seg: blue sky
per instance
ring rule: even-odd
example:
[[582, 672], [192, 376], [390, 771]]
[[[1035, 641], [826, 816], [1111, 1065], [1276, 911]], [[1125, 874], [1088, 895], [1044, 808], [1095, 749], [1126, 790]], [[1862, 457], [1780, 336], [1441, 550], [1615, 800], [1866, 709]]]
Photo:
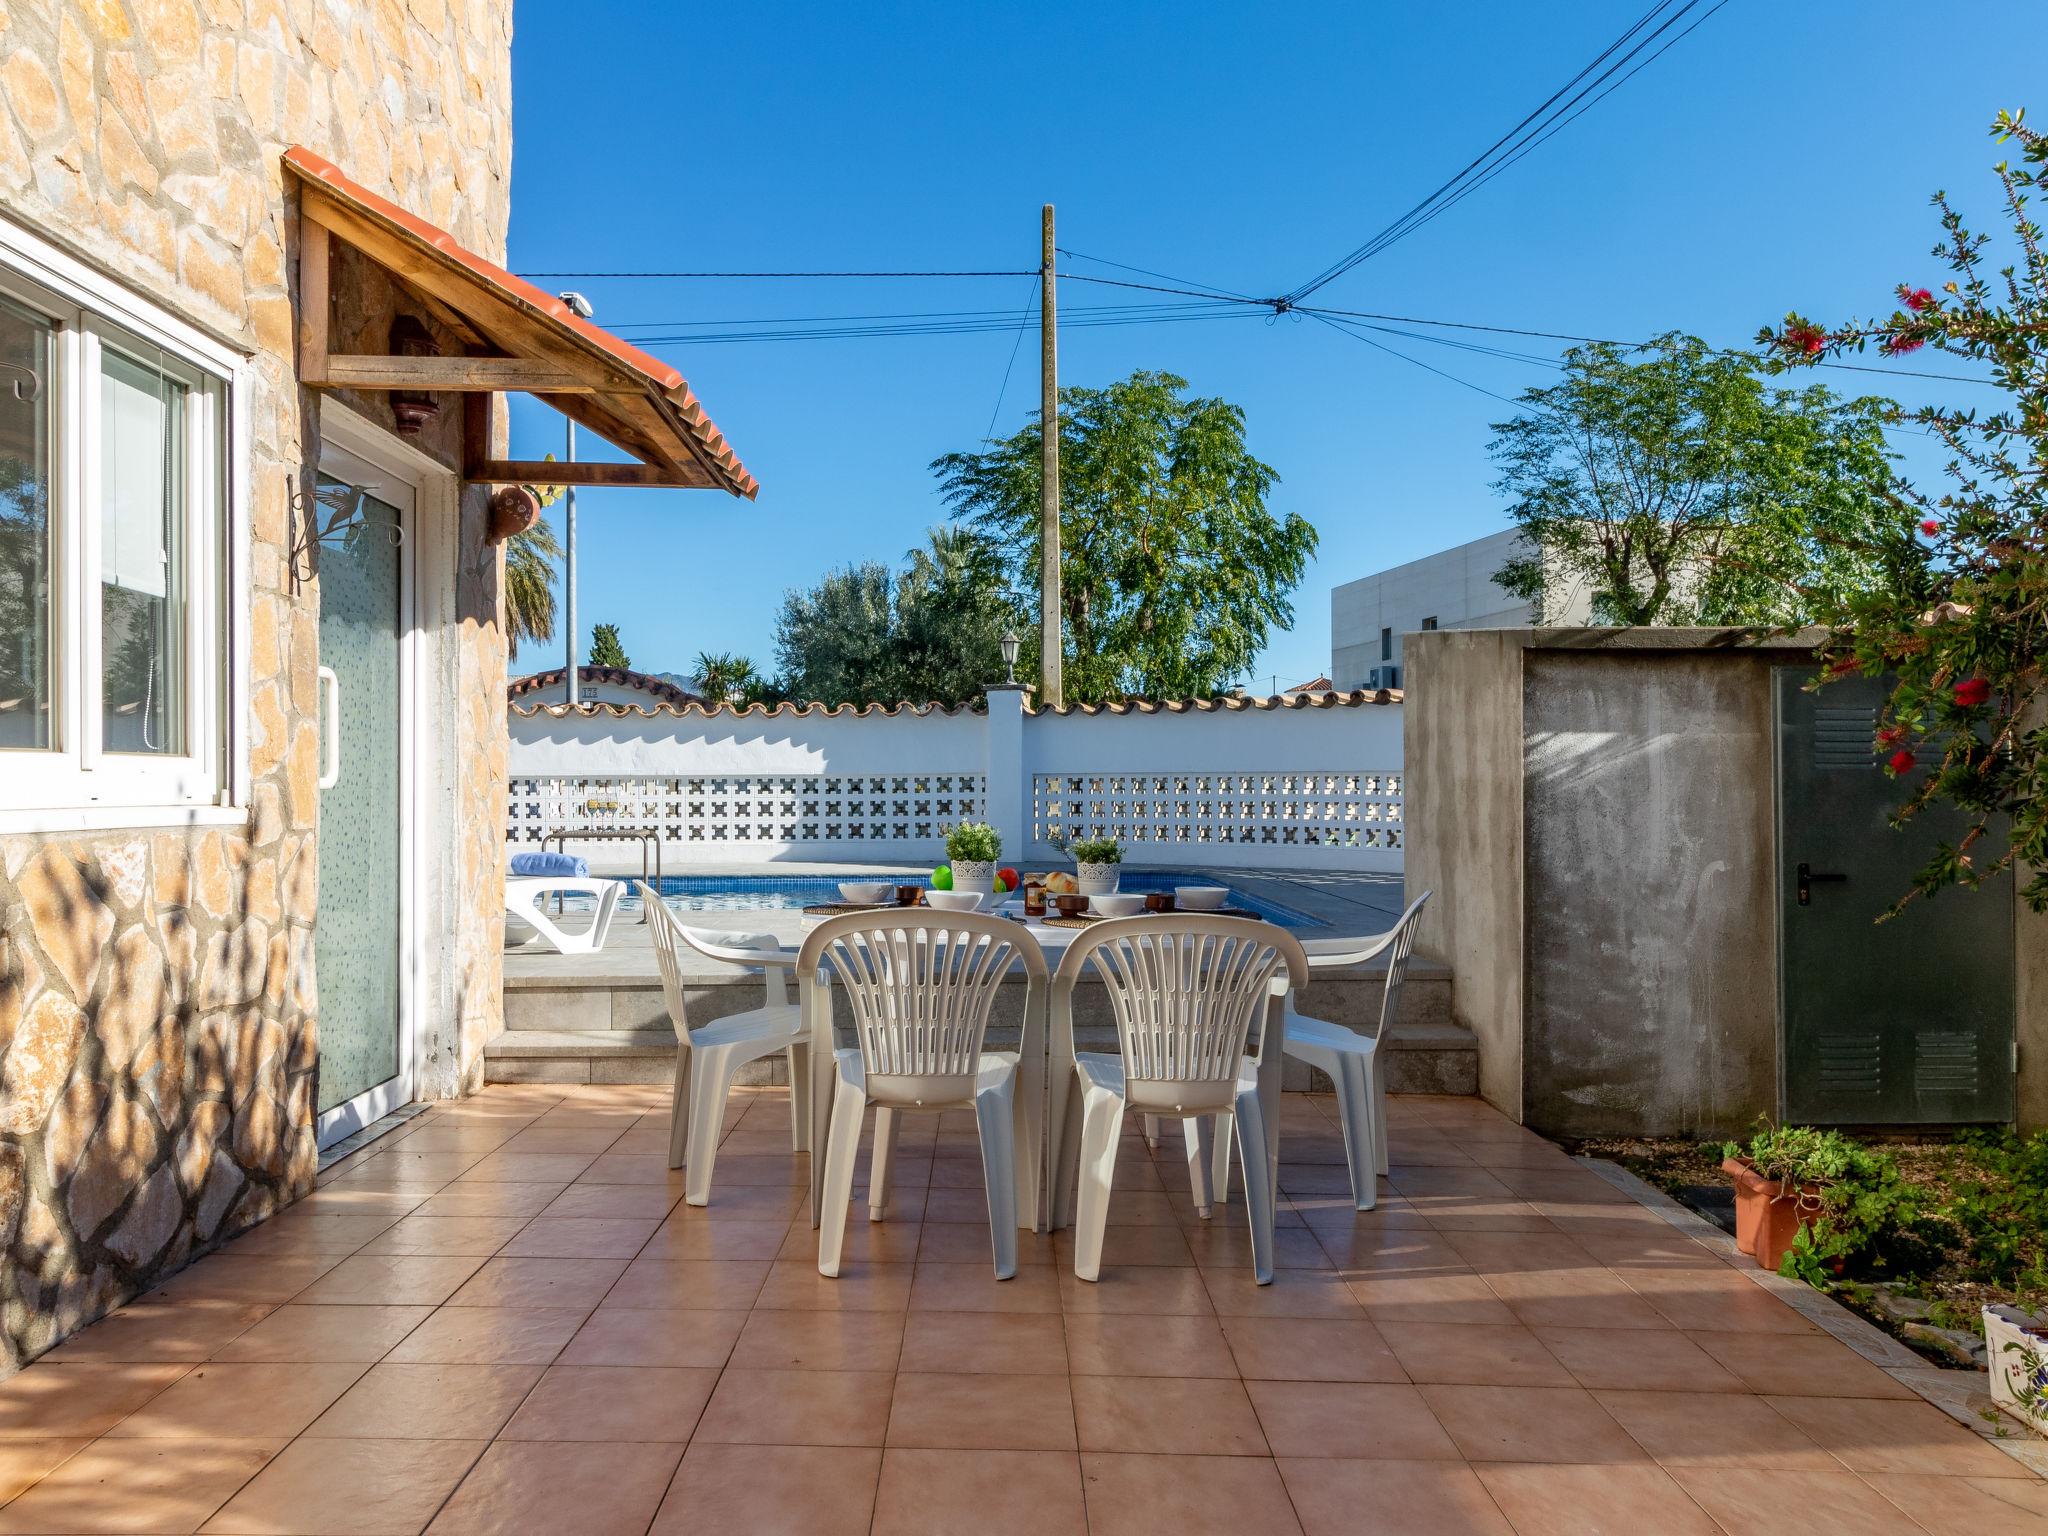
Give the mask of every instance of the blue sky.
[[[1417, 201], [1576, 72], [1645, 9], [1646, 0], [1398, 5], [744, 5], [704, 9], [616, 0], [516, 8], [513, 270], [1021, 269], [1035, 266], [1040, 203], [1055, 202], [1063, 247], [1244, 292], [1280, 292], [1305, 281]], [[1318, 294], [1329, 306], [1627, 339], [1678, 327], [1732, 345], [1795, 306], [1826, 320], [1882, 308], [1894, 282], [1938, 283], [1928, 193], [1943, 186], [1996, 232], [1989, 117], [2040, 83], [2038, 37], [2024, 47], [2010, 6], [1882, 0], [1735, 1], [1588, 114], [1460, 205]], [[581, 627], [614, 621], [636, 666], [684, 671], [698, 650], [737, 650], [772, 668], [772, 620], [784, 590], [853, 560], [899, 560], [943, 514], [927, 464], [988, 432], [1015, 332], [938, 337], [662, 345], [764, 488], [752, 505], [707, 492], [593, 491], [580, 494]], [[1306, 320], [1250, 316], [1062, 331], [1062, 382], [1103, 384], [1141, 366], [1169, 370], [1246, 408], [1251, 448], [1281, 473], [1272, 506], [1309, 518], [1322, 535], [1289, 633], [1274, 635], [1254, 683], [1293, 682], [1326, 668], [1331, 586], [1504, 526], [1485, 447], [1502, 402]], [[635, 337], [678, 322], [1025, 308], [1035, 281], [640, 281], [576, 278], [603, 323]], [[1510, 397], [1553, 370], [1383, 337], [1479, 388]], [[1036, 330], [1023, 339], [994, 425], [1018, 428], [1037, 401]], [[522, 396], [512, 412], [516, 453], [560, 452], [561, 417]], [[1941, 385], [1836, 372], [1831, 386], [1918, 401]], [[1122, 296], [1070, 282], [1065, 311]], [[559, 665], [559, 642], [516, 664]]]

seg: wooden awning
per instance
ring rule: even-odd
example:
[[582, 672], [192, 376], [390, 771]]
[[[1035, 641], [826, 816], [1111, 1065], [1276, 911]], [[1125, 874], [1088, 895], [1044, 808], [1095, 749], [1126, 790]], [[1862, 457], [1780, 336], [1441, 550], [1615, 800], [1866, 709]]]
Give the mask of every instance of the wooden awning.
[[[465, 411], [464, 477], [473, 482], [691, 487], [717, 489], [752, 498], [759, 488], [700, 406], [679, 371], [574, 315], [563, 302], [461, 246], [452, 236], [350, 180], [335, 165], [301, 146], [282, 157], [301, 193], [299, 371], [306, 385], [376, 390], [461, 392], [478, 404]], [[462, 356], [362, 355], [329, 352], [329, 239], [340, 239], [421, 298], [437, 320], [464, 338]], [[532, 393], [636, 458], [636, 464], [495, 460], [489, 454], [487, 398], [497, 390]]]

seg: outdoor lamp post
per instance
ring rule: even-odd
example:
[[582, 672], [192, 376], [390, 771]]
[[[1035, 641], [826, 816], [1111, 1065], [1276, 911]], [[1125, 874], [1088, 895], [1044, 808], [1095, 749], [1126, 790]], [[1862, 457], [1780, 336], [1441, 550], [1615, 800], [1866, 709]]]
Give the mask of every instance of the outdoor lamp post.
[[1006, 682], [1012, 685], [1016, 682], [1014, 669], [1020, 646], [1020, 640], [1014, 630], [1006, 630], [999, 643], [1000, 651], [1006, 670]]
[[[565, 699], [573, 707], [580, 704], [580, 680], [577, 657], [578, 650], [576, 598], [576, 488], [573, 482], [566, 487], [564, 529], [565, 630], [566, 634]], [[558, 296], [574, 315], [585, 320], [592, 318], [594, 310], [587, 298], [578, 291], [563, 291]], [[573, 418], [566, 418], [565, 462], [574, 463], [576, 459], [576, 424]]]

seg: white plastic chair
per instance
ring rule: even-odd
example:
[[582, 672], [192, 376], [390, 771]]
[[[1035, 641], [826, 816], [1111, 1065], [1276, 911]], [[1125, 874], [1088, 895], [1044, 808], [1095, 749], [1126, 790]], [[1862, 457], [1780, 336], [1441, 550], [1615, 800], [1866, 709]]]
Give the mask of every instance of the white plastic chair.
[[[1378, 1042], [1387, 1037], [1398, 1015], [1399, 1001], [1424, 906], [1434, 893], [1425, 891], [1405, 911], [1390, 930], [1362, 941], [1354, 938], [1310, 940], [1303, 944], [1311, 971], [1337, 969], [1388, 956], [1378, 1029], [1372, 1036], [1298, 1012], [1291, 996], [1285, 1010], [1285, 1054], [1326, 1072], [1335, 1087], [1355, 1208], [1366, 1212], [1376, 1207], [1377, 1179], [1388, 1171], [1385, 1083], [1377, 1059]], [[1226, 1198], [1230, 1183], [1229, 1138], [1217, 1138], [1213, 1184]], [[1156, 1125], [1148, 1119], [1147, 1134], [1156, 1143]]]
[[[807, 935], [799, 955], [799, 977], [819, 1079], [828, 1060], [836, 1067], [822, 1172], [814, 1156], [813, 1224], [819, 1231], [819, 1273], [835, 1278], [840, 1270], [862, 1123], [868, 1102], [877, 1105], [869, 1188], [869, 1220], [886, 1217], [890, 1166], [901, 1115], [971, 1107], [979, 1128], [996, 1279], [1010, 1279], [1018, 1271], [1018, 1227], [1037, 1224], [1043, 1058], [1041, 1025], [1049, 970], [1043, 953], [1027, 929], [1011, 920], [977, 914], [900, 910], [846, 915], [825, 920]], [[999, 984], [1020, 963], [1027, 981], [1022, 1038], [1018, 1052], [983, 1049]], [[850, 1002], [855, 1046], [834, 1048], [831, 990], [843, 987]]]
[[[1198, 1213], [1207, 1218], [1215, 1201], [1210, 1182], [1217, 1119], [1226, 1138], [1234, 1126], [1245, 1167], [1255, 1280], [1272, 1283], [1279, 1095], [1284, 993], [1307, 983], [1308, 967], [1300, 943], [1287, 932], [1263, 921], [1190, 915], [1104, 920], [1071, 944], [1054, 979], [1051, 998], [1053, 1050], [1050, 1143], [1059, 1153], [1053, 1180], [1053, 1226], [1074, 1225], [1075, 1275], [1085, 1281], [1098, 1280], [1122, 1118], [1126, 1110], [1182, 1118], [1186, 1129], [1191, 1182]], [[1072, 992], [1089, 963], [1103, 977], [1118, 1029], [1119, 1056], [1075, 1051]], [[1250, 1032], [1265, 1011], [1257, 1056], [1246, 1055]]]
[[[789, 998], [788, 969], [794, 960], [773, 936], [724, 933], [685, 927], [644, 883], [634, 882], [648, 909], [666, 1003], [678, 1043], [672, 1110], [669, 1167], [686, 1169], [684, 1201], [700, 1208], [708, 1203], [727, 1094], [733, 1077], [743, 1065], [781, 1050], [787, 1054], [791, 1081], [792, 1149], [800, 1152], [810, 1147], [810, 1048], [801, 1007]], [[678, 942], [714, 960], [767, 971], [764, 1007], [722, 1017], [693, 1030], [688, 1024]]]
[[[625, 888], [621, 881], [587, 877], [513, 877], [506, 881], [504, 900], [507, 944], [525, 943], [538, 935], [562, 955], [601, 952]], [[596, 898], [595, 916], [588, 928], [572, 931], [547, 915], [543, 909], [544, 898], [555, 893], [588, 895]]]

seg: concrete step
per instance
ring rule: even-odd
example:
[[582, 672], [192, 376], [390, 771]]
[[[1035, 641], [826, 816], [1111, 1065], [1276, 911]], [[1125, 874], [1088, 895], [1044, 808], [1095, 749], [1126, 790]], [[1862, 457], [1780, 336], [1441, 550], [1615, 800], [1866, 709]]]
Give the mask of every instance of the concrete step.
[[[664, 1083], [674, 1079], [675, 1038], [671, 1029], [585, 1029], [528, 1027], [500, 1032], [484, 1045], [487, 1083]], [[1391, 1092], [1472, 1095], [1478, 1091], [1478, 1043], [1469, 1030], [1450, 1022], [1404, 1022], [1397, 1027], [1383, 1059]], [[751, 1063], [736, 1080], [745, 1086], [786, 1082], [784, 1058], [776, 1056]], [[1330, 1089], [1328, 1079], [1299, 1062], [1289, 1061], [1284, 1086], [1291, 1091]], [[1077, 1043], [1084, 1049], [1115, 1049], [1114, 1031], [1096, 1024], [1077, 1030]], [[1007, 1044], [1005, 1028], [993, 1027], [991, 1044]]]

